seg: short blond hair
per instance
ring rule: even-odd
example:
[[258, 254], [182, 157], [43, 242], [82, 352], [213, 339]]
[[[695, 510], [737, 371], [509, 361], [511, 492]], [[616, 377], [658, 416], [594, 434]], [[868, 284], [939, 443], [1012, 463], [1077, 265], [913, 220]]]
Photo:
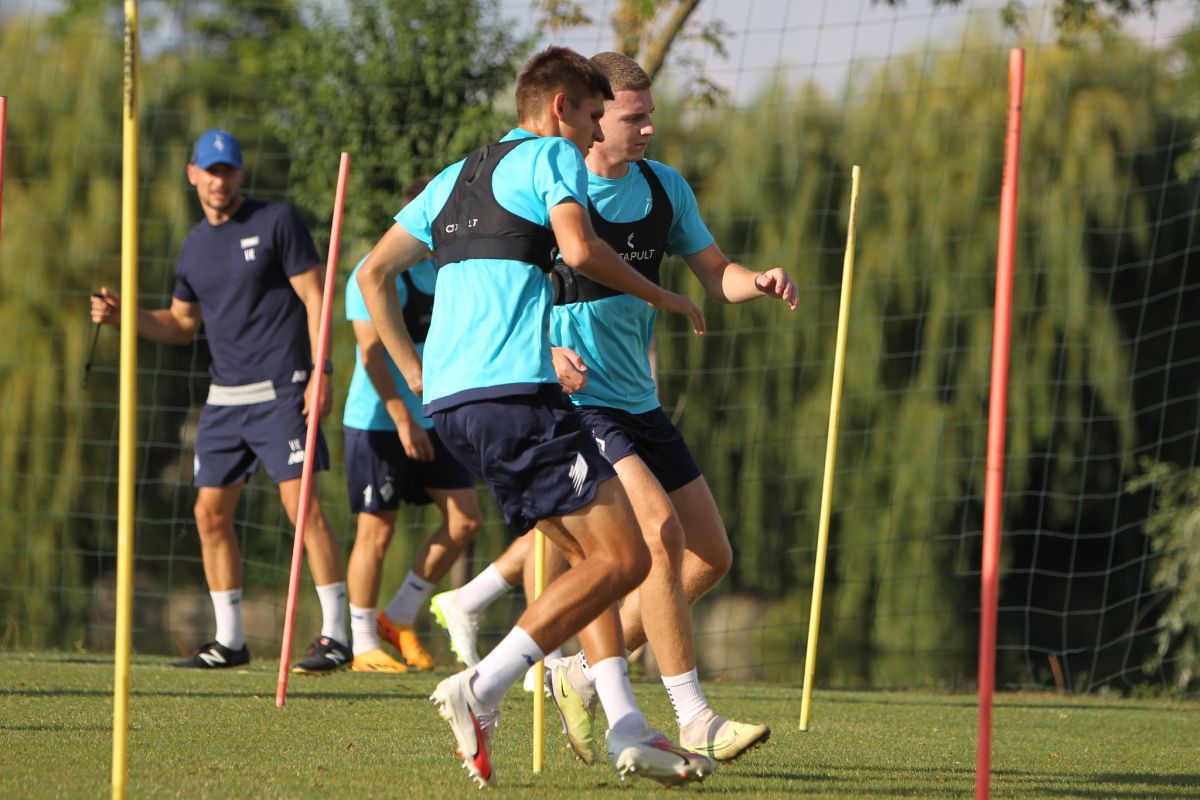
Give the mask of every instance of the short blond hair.
[[590, 59], [604, 74], [608, 79], [613, 91], [642, 91], [651, 89], [651, 79], [641, 66], [633, 59], [621, 53], [607, 51], [595, 55]]

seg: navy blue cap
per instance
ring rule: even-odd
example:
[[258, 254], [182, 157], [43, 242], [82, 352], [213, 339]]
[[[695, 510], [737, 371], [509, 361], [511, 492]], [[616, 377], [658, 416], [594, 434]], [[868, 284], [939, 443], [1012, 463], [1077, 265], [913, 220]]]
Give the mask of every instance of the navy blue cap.
[[202, 133], [195, 142], [190, 162], [203, 169], [208, 169], [216, 164], [222, 163], [231, 165], [239, 170], [243, 167], [241, 148], [235, 137], [227, 131], [219, 129], [214, 129]]

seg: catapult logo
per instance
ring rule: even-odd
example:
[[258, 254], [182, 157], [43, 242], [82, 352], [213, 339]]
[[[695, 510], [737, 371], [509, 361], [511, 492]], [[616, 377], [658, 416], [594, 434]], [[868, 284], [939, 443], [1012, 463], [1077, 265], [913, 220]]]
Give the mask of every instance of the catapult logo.
[[649, 261], [655, 256], [656, 248], [644, 250], [638, 250], [634, 241], [635, 233], [630, 233], [625, 243], [629, 249], [619, 255], [628, 263], [633, 264], [637, 262]]

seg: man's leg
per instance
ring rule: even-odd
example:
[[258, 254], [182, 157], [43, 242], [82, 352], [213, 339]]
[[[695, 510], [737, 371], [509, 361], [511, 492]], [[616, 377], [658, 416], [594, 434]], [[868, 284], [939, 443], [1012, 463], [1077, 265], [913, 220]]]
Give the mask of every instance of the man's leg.
[[[688, 604], [693, 604], [727, 574], [732, 561], [732, 553], [725, 528], [713, 497], [705, 479], [701, 476], [668, 495], [685, 535], [681, 574], [682, 589]], [[630, 596], [622, 607], [622, 621], [627, 649], [631, 651], [647, 642], [642, 612], [642, 599], [638, 593]], [[656, 648], [655, 655], [660, 658]]]
[[426, 489], [441, 513], [442, 523], [425, 541], [414, 556], [409, 572], [384, 611], [377, 616], [379, 634], [400, 651], [409, 665], [424, 670], [432, 668], [435, 662], [417, 639], [413, 626], [417, 612], [425, 604], [437, 583], [444, 577], [477, 534], [481, 523], [481, 514], [474, 489]]
[[237, 504], [241, 494], [243, 482], [223, 487], [200, 487], [194, 509], [205, 575], [213, 605], [216, 631], [213, 641], [203, 644], [188, 657], [175, 662], [176, 667], [217, 668], [236, 666], [249, 662], [249, 652], [245, 645], [241, 609], [243, 586], [243, 573], [240, 549], [233, 523]]
[[[306, 556], [322, 609], [322, 631], [294, 671], [305, 673], [322, 673], [351, 666], [353, 654], [348, 645], [346, 618], [346, 585], [340, 548], [323, 512], [318, 493], [317, 476], [313, 473], [304, 540]], [[292, 523], [297, 523], [301, 478], [283, 480], [278, 484], [282, 503]]]
[[357, 516], [355, 541], [348, 560], [347, 577], [353, 657], [352, 670], [360, 672], [398, 673], [407, 671], [407, 667], [384, 651], [376, 630], [376, 610], [383, 561], [393, 534], [397, 514], [396, 510], [380, 510], [376, 512], [360, 511]]
[[433, 596], [430, 602], [430, 610], [436, 621], [446, 632], [450, 639], [452, 649], [458, 659], [468, 667], [474, 667], [479, 661], [477, 642], [479, 618], [492, 603], [510, 591], [520, 582], [527, 555], [531, 549], [532, 537], [528, 534], [516, 538], [500, 557], [462, 587]]

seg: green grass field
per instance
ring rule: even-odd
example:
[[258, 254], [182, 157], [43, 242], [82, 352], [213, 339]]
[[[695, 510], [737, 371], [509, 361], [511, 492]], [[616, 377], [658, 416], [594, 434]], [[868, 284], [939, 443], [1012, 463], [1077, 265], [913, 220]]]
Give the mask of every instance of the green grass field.
[[[426, 699], [440, 674], [380, 675], [343, 673], [319, 679], [292, 677], [286, 708], [274, 708], [275, 671], [266, 659], [234, 672], [173, 671], [163, 659], [137, 658], [132, 673], [128, 796], [132, 798], [409, 798], [459, 797], [476, 792], [456, 763], [451, 735]], [[801, 692], [792, 687], [712, 683], [707, 690], [716, 707], [730, 715], [771, 724], [772, 741], [688, 792], [723, 797], [818, 797], [841, 798], [971, 796], [974, 790], [976, 699], [973, 695], [817, 690], [809, 733], [797, 731]], [[1200, 798], [1200, 702], [1002, 693], [996, 700], [992, 796], [1031, 798]], [[111, 793], [112, 662], [97, 655], [0, 653], [0, 798], [101, 798]], [[549, 712], [545, 771], [534, 777], [530, 767], [532, 702], [519, 688], [505, 701], [495, 756], [502, 794], [515, 797], [650, 796], [665, 790], [650, 782], [623, 783], [608, 768], [578, 765], [562, 741], [552, 707]], [[660, 686], [648, 681], [635, 686], [650, 721], [670, 731], [672, 716]]]

